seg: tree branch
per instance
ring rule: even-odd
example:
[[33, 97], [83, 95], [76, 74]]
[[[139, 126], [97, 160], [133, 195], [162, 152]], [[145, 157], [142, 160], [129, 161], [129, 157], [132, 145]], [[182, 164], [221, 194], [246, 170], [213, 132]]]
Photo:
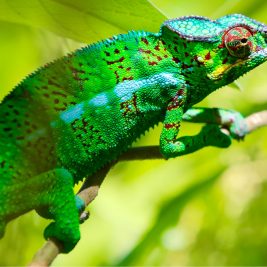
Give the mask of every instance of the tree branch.
[[[108, 164], [92, 176], [86, 178], [78, 194], [85, 202], [87, 206], [94, 200], [98, 193], [99, 188], [110, 169], [114, 165], [119, 161], [139, 160], [152, 159], [163, 159], [163, 157], [160, 153], [158, 146], [147, 146], [145, 147], [139, 147], [131, 148], [121, 156], [118, 160]], [[35, 254], [32, 261], [28, 266], [40, 266], [42, 267], [49, 266], [60, 252], [61, 250], [61, 244], [57, 241], [51, 239], [45, 243], [43, 247]], [[246, 120], [250, 133], [263, 126], [267, 126], [267, 110], [256, 113], [254, 113], [247, 117]], [[80, 216], [80, 221], [83, 222], [88, 216], [87, 212], [83, 212]], [[225, 133], [229, 133], [227, 129], [223, 129]]]

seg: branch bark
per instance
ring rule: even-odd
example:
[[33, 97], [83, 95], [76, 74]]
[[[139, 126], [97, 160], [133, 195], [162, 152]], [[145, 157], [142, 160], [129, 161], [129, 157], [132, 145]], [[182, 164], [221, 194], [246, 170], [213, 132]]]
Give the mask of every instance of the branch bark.
[[[126, 152], [116, 161], [111, 162], [96, 173], [91, 176], [86, 178], [78, 194], [85, 202], [87, 206], [94, 200], [98, 193], [99, 188], [112, 166], [116, 164], [119, 161], [139, 160], [152, 159], [163, 159], [163, 157], [160, 153], [158, 146], [148, 146], [144, 147], [139, 147], [131, 148]], [[29, 266], [43, 267], [50, 266], [53, 261], [61, 251], [61, 244], [56, 240], [51, 240], [47, 241], [41, 249], [36, 253], [31, 262]], [[250, 133], [263, 126], [267, 126], [267, 110], [255, 113], [245, 118], [248, 126], [249, 133]], [[86, 212], [83, 212], [80, 216], [81, 223], [89, 216]], [[227, 133], [227, 128], [223, 131]]]

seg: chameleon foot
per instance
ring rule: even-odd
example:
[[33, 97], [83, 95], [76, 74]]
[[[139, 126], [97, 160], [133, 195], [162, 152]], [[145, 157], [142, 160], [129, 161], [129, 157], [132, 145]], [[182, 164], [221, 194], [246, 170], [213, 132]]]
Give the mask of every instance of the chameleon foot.
[[231, 115], [229, 127], [227, 124], [226, 127], [229, 131], [232, 138], [238, 140], [243, 140], [245, 136], [248, 132], [248, 126], [245, 119], [244, 118], [239, 112], [231, 111]]
[[65, 226], [65, 227], [54, 222], [48, 225], [44, 231], [44, 235], [45, 239], [49, 239], [54, 238], [61, 242], [63, 246], [63, 253], [67, 253], [71, 251], [75, 246], [79, 240], [80, 239], [80, 235], [79, 228], [76, 227], [76, 225], [71, 225], [71, 221], [69, 221], [65, 223], [69, 225]]
[[207, 125], [203, 127], [200, 133], [200, 135], [202, 135], [203, 140], [205, 144], [205, 146], [213, 146], [222, 148], [226, 148], [230, 146], [231, 142], [231, 138], [229, 136], [222, 132], [222, 130], [216, 125]]
[[90, 215], [89, 211], [83, 211], [81, 214], [79, 220], [81, 225], [83, 223], [88, 219]]

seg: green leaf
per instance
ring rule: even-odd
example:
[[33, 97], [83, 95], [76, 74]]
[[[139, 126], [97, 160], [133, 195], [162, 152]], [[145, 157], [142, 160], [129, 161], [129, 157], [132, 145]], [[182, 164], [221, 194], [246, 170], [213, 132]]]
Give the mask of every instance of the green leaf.
[[82, 0], [31, 0], [27, 1], [15, 0], [10, 1], [4, 0], [0, 0], [0, 20], [18, 23], [40, 28], [44, 28], [63, 36], [83, 42], [91, 42], [130, 30], [138, 30], [158, 31], [160, 24], [167, 18], [149, 2], [145, 0], [128, 1], [124, 0], [103, 0], [99, 1], [91, 0], [86, 1]]

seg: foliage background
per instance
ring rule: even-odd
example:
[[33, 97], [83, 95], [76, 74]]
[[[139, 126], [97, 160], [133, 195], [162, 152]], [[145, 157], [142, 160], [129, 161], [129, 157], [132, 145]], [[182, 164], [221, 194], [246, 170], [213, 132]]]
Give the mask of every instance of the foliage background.
[[[248, 265], [252, 266], [267, 265], [267, 229], [266, 225], [267, 209], [267, 129], [263, 128], [246, 137], [245, 142], [235, 143], [226, 150], [207, 148], [191, 155], [167, 161], [162, 160], [120, 163], [113, 169], [106, 179], [97, 198], [90, 207], [91, 218], [81, 226], [82, 238], [74, 251], [67, 255], [59, 255], [54, 264], [59, 266], [88, 265], [108, 265], [112, 266], [131, 265], [155, 265], [159, 266], [192, 265]], [[44, 0], [14, 1], [0, 0], [0, 96], [2, 97], [25, 76], [43, 64], [65, 54], [82, 45], [132, 29], [158, 30], [160, 24], [164, 19], [193, 14], [207, 16], [214, 19], [229, 13], [242, 13], [267, 24], [267, 2], [263, 0], [209, 0], [154, 0], [149, 1], [103, 0], [95, 1], [75, 0]], [[42, 232], [48, 222], [32, 212], [13, 221], [8, 225], [5, 236], [0, 242], [0, 265], [25, 265], [43, 243]], [[267, 108], [266, 63], [243, 77], [238, 82], [243, 92], [227, 87], [216, 92], [199, 105], [217, 106], [239, 110], [245, 115]], [[160, 125], [139, 140], [135, 145], [158, 144]], [[199, 130], [199, 126], [183, 123], [182, 134], [194, 134]]]

